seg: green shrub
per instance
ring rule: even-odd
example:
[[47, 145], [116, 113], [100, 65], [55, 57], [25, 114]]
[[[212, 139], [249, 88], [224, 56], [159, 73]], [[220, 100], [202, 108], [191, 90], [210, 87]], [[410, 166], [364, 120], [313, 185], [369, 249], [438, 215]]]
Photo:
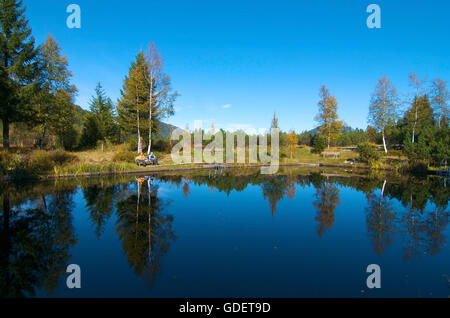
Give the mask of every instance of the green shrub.
[[426, 176], [428, 173], [428, 165], [424, 162], [420, 162], [414, 161], [416, 162], [411, 162], [407, 165], [401, 167], [400, 172], [403, 173], [408, 174], [412, 174], [416, 176]]
[[81, 134], [79, 130], [76, 126], [73, 125], [66, 128], [63, 135], [59, 138], [60, 145], [66, 150], [72, 151], [78, 147], [80, 140]]
[[405, 145], [405, 153], [411, 163], [429, 162], [431, 158], [431, 151], [430, 147], [422, 136], [419, 136], [418, 140], [414, 144], [410, 142], [406, 144]]
[[81, 137], [80, 142], [80, 148], [91, 149], [97, 147], [97, 141], [104, 139], [101, 132], [100, 124], [98, 120], [92, 113], [88, 113], [85, 117], [84, 126]]
[[136, 154], [132, 152], [128, 151], [122, 151], [117, 153], [116, 153], [113, 158], [113, 161], [116, 162], [128, 162], [133, 163], [135, 160]]
[[32, 153], [27, 167], [35, 172], [48, 172], [53, 170], [57, 166], [62, 166], [71, 163], [75, 162], [79, 159], [74, 155], [69, 153], [62, 150], [57, 150], [53, 151], [36, 151]]
[[0, 152], [0, 175], [6, 175], [9, 169], [10, 163], [10, 155], [8, 152], [4, 151], [2, 152]]
[[152, 141], [152, 149], [156, 151], [167, 153], [169, 153], [171, 150], [171, 142], [169, 138], [157, 138]]
[[62, 150], [54, 150], [56, 151], [49, 152], [48, 155], [55, 165], [63, 165], [65, 164], [72, 163], [78, 160], [77, 156]]
[[326, 142], [324, 138], [321, 136], [317, 135], [312, 138], [313, 153], [321, 154], [324, 151], [326, 146]]
[[136, 152], [138, 147], [137, 140], [136, 138], [134, 138], [130, 139], [127, 143], [127, 147], [129, 151]]
[[367, 143], [363, 143], [358, 145], [358, 151], [360, 158], [360, 160], [371, 165], [373, 165], [381, 159], [381, 154], [374, 149], [371, 144]]

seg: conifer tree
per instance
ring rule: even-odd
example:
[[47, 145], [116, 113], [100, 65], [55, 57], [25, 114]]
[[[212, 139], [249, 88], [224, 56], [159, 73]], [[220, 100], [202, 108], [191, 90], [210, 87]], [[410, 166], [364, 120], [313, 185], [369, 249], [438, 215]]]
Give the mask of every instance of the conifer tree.
[[278, 121], [278, 119], [275, 112], [271, 123], [271, 129], [275, 129], [279, 128]]
[[100, 124], [96, 116], [92, 112], [88, 112], [85, 117], [84, 121], [82, 134], [80, 142], [80, 146], [83, 148], [92, 148], [96, 146], [98, 141], [103, 139], [103, 136], [101, 134]]
[[139, 52], [135, 60], [130, 67], [128, 76], [125, 78], [121, 92], [121, 96], [118, 102], [117, 109], [119, 118], [119, 122], [122, 129], [129, 134], [137, 134], [138, 153], [142, 153], [142, 136], [141, 129], [146, 121], [146, 114], [148, 114], [149, 100], [149, 84], [147, 80], [149, 77], [148, 71], [149, 73], [148, 65], [142, 52]]
[[22, 0], [2, 0], [0, 3], [0, 82], [1, 95], [0, 106], [0, 116], [3, 126], [3, 145], [7, 150], [10, 146], [9, 135], [9, 128], [11, 123], [25, 121], [30, 118], [32, 107], [31, 99], [32, 93], [35, 88], [35, 78], [37, 70], [36, 58], [37, 52], [35, 45], [34, 39], [31, 35], [31, 30], [24, 15], [25, 9], [22, 5]]
[[423, 95], [423, 96], [415, 98], [415, 99], [410, 109], [405, 113], [404, 117], [404, 121], [409, 128], [414, 132], [416, 136], [419, 135], [424, 128], [431, 127], [435, 125], [433, 113], [429, 99], [427, 95]]
[[41, 126], [42, 132], [40, 143], [40, 148], [42, 149], [48, 132], [56, 134], [61, 138], [66, 127], [72, 127], [75, 121], [74, 114], [74, 107], [72, 103], [73, 98], [77, 88], [69, 83], [73, 74], [68, 70], [68, 62], [66, 57], [61, 55], [61, 49], [58, 43], [49, 35], [44, 44], [40, 48], [40, 52], [38, 56], [40, 89], [35, 100], [36, 110], [35, 122]]
[[[121, 97], [118, 102], [117, 108], [119, 123], [122, 129], [131, 134], [136, 134], [138, 141], [138, 153], [142, 152], [143, 145], [142, 144], [143, 136], [148, 136], [147, 143], [148, 147], [147, 152], [151, 152], [151, 147], [152, 135], [159, 131], [160, 120], [168, 116], [173, 115], [174, 111], [173, 105], [178, 95], [177, 93], [172, 91], [171, 82], [170, 77], [163, 72], [161, 59], [155, 48], [151, 46], [146, 58], [143, 52], [139, 53], [130, 68], [128, 76], [124, 80], [123, 88], [121, 91]], [[153, 63], [151, 68], [149, 63]]]
[[95, 95], [91, 99], [90, 106], [90, 110], [93, 115], [97, 118], [102, 138], [101, 139], [105, 138], [111, 141], [116, 137], [116, 132], [115, 113], [114, 106], [110, 98], [106, 96], [105, 90], [103, 88], [100, 83], [98, 83], [95, 90]]

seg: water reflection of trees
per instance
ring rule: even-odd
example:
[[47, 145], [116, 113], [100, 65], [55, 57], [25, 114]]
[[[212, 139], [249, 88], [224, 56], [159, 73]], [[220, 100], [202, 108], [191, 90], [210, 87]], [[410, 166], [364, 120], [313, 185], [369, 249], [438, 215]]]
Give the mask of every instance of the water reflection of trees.
[[262, 182], [261, 186], [263, 193], [263, 197], [268, 200], [272, 216], [276, 213], [279, 201], [283, 199], [287, 194], [290, 183], [288, 178], [284, 176], [281, 176], [277, 178], [269, 178]]
[[374, 250], [377, 254], [381, 255], [393, 241], [396, 229], [396, 214], [392, 206], [392, 202], [385, 196], [386, 182], [384, 180], [383, 187], [381, 190], [381, 194], [377, 195], [374, 191], [366, 195], [368, 203], [366, 210], [366, 215], [369, 240], [370, 238]]
[[167, 254], [171, 242], [175, 240], [175, 236], [172, 230], [173, 216], [164, 213], [165, 208], [168, 206], [168, 202], [161, 199], [158, 195], [158, 186], [152, 184], [153, 182], [149, 177], [144, 180], [138, 180], [135, 187], [129, 187], [124, 199], [120, 200], [116, 205], [118, 217], [116, 230], [122, 242], [123, 251], [128, 255], [128, 260], [138, 276], [145, 276], [149, 286], [151, 286], [153, 280], [160, 270], [160, 258]]
[[[446, 241], [445, 230], [450, 220], [447, 208], [450, 189], [440, 186], [438, 180], [431, 178], [426, 180], [408, 179], [401, 179], [387, 180], [371, 177], [357, 176], [351, 177], [313, 173], [306, 175], [295, 174], [288, 170], [275, 176], [260, 175], [257, 171], [244, 173], [231, 171], [225, 173], [219, 178], [210, 178], [206, 175], [198, 174], [190, 176], [189, 183], [195, 185], [206, 185], [228, 195], [233, 191], [244, 191], [249, 185], [261, 187], [263, 196], [268, 201], [270, 211], [274, 214], [280, 201], [287, 197], [293, 200], [297, 192], [306, 187], [314, 187], [316, 191], [314, 205], [317, 212], [316, 220], [318, 224], [318, 235], [321, 236], [335, 224], [335, 210], [340, 203], [339, 196], [339, 187], [347, 187], [364, 193], [368, 204], [365, 209], [368, 235], [375, 252], [381, 255], [399, 235], [404, 249], [404, 258], [410, 258], [425, 254], [433, 255], [440, 252]], [[182, 177], [172, 176], [163, 176], [163, 180], [167, 182], [177, 182], [181, 184]], [[404, 209], [399, 209], [395, 202], [400, 202]], [[432, 211], [425, 210], [433, 206]]]
[[[160, 258], [167, 254], [171, 242], [175, 239], [172, 227], [173, 217], [166, 213], [168, 202], [162, 199], [158, 193], [159, 188], [147, 178], [139, 183], [129, 177], [105, 179], [88, 179], [10, 186], [0, 185], [1, 212], [0, 217], [0, 297], [17, 297], [34, 295], [36, 289], [43, 287], [50, 293], [56, 288], [71, 257], [70, 250], [76, 242], [72, 223], [73, 197], [80, 186], [94, 231], [99, 239], [107, 222], [116, 211], [118, 219], [116, 229], [122, 242], [122, 248], [137, 275], [146, 277], [150, 284], [160, 269]], [[358, 176], [354, 177], [324, 176], [319, 173], [303, 174], [292, 172], [271, 176], [241, 170], [226, 172], [218, 178], [209, 178], [208, 174], [172, 175], [158, 175], [158, 181], [178, 186], [188, 199], [193, 187], [200, 185], [231, 195], [233, 191], [240, 192], [251, 186], [259, 187], [270, 211], [275, 213], [280, 202], [285, 198], [295, 200], [295, 196], [308, 188], [315, 189], [314, 206], [317, 212], [318, 232], [319, 237], [330, 230], [335, 222], [335, 211], [339, 203], [339, 189], [350, 188], [364, 194], [366, 199], [365, 212], [368, 236], [376, 253], [381, 254], [396, 240], [401, 243], [404, 251], [403, 256], [407, 259], [424, 255], [437, 255], [447, 243], [446, 230], [450, 221], [448, 209], [449, 188], [442, 187], [436, 179], [419, 180], [413, 179], [383, 179]]]
[[114, 209], [114, 200], [119, 192], [120, 185], [116, 184], [110, 185], [104, 182], [100, 182], [99, 184], [92, 185], [87, 187], [83, 189], [83, 194], [86, 204], [87, 212], [88, 210], [91, 222], [95, 228], [95, 235], [99, 240], [104, 231], [105, 226], [107, 222], [110, 218], [113, 213]]
[[317, 200], [313, 202], [313, 205], [317, 211], [317, 215], [315, 219], [318, 223], [317, 232], [319, 237], [322, 237], [327, 230], [331, 229], [335, 222], [335, 211], [338, 205], [340, 205], [339, 190], [337, 186], [327, 180], [317, 187], [315, 196]]
[[37, 288], [45, 288], [49, 295], [53, 293], [66, 269], [67, 263], [71, 259], [70, 248], [76, 244], [72, 222], [71, 212], [73, 208], [72, 191], [60, 191], [53, 194], [41, 194], [40, 198], [35, 197], [23, 208], [20, 204], [24, 200], [10, 189], [2, 188], [0, 192], [0, 197], [2, 201], [2, 207], [0, 219], [0, 297], [21, 297], [34, 296]]

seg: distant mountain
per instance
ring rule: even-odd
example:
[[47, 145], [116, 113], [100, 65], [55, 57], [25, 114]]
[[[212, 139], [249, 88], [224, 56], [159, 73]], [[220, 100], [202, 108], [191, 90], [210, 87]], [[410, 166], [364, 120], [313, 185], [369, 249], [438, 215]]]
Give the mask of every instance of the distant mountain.
[[83, 109], [79, 106], [78, 105], [74, 105], [75, 111], [75, 117], [76, 117], [75, 121], [75, 125], [80, 129], [82, 128], [83, 123], [83, 119], [87, 112], [87, 111]]
[[[76, 116], [75, 125], [80, 129], [82, 129], [84, 116], [89, 112], [77, 105], [74, 105], [75, 111], [75, 118]], [[178, 128], [178, 127], [168, 124], [161, 122], [160, 123], [160, 134], [158, 134], [158, 137], [169, 138], [171, 134], [172, 131]]]
[[179, 128], [170, 124], [165, 124], [167, 123], [160, 122], [160, 132], [158, 135], [158, 137], [169, 138], [174, 130], [178, 129]]
[[[343, 128], [342, 126], [342, 131], [347, 133], [352, 132], [357, 130], [359, 129], [354, 129], [348, 125], [344, 123]], [[318, 127], [311, 130], [307, 131], [308, 134], [314, 135], [318, 135], [319, 133], [319, 127]]]

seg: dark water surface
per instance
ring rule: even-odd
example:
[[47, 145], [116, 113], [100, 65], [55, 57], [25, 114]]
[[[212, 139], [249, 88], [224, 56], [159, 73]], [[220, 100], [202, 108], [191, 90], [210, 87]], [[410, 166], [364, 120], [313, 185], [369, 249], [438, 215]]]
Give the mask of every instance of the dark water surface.
[[[449, 190], [439, 179], [415, 180], [360, 176], [342, 176], [299, 169], [285, 169], [275, 176], [262, 176], [255, 169], [218, 172], [205, 171], [182, 175], [162, 174], [139, 179], [133, 176], [117, 178], [68, 180], [21, 185], [0, 185], [0, 292], [2, 297], [316, 297], [450, 297], [450, 249], [448, 244], [450, 215], [448, 206]], [[71, 290], [66, 287], [66, 268], [71, 263], [81, 267], [81, 289]], [[381, 268], [381, 289], [370, 290], [366, 285], [368, 264], [378, 264]]]

